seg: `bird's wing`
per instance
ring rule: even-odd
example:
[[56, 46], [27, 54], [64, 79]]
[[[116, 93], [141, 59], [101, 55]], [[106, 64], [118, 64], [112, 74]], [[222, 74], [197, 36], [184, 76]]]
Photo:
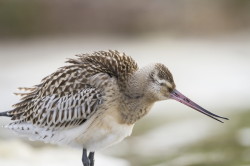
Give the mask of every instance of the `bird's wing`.
[[[78, 59], [70, 59], [67, 61], [70, 65], [59, 68], [57, 71], [42, 79], [41, 83], [31, 88], [19, 88], [29, 92], [25, 93], [17, 93], [23, 97], [20, 102], [12, 106], [15, 109], [2, 113], [2, 115], [11, 117], [16, 123], [25, 122], [30, 122], [33, 124], [43, 126], [54, 126], [58, 127], [63, 126], [71, 126], [78, 123], [78, 124], [82, 123], [91, 116], [92, 113], [96, 111], [104, 96], [103, 88], [108, 86], [111, 78], [116, 81], [119, 87], [125, 87], [122, 86], [128, 77], [129, 76], [138, 69], [137, 65], [132, 58], [116, 51], [102, 51], [91, 54], [86, 54], [78, 55]], [[93, 79], [93, 78], [98, 75], [98, 79]]]
[[73, 94], [69, 94], [62, 97], [55, 95], [47, 96], [34, 102], [33, 105], [17, 118], [20, 120], [13, 123], [19, 123], [26, 122], [31, 123], [39, 127], [51, 129], [69, 128], [81, 125], [93, 115], [97, 110], [99, 106], [102, 102], [102, 95], [94, 88], [89, 88], [82, 90], [77, 93]]

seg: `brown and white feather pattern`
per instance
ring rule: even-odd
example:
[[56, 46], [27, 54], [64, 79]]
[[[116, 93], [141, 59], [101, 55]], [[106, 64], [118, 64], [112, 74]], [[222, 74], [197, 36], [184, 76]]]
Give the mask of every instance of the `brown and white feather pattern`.
[[111, 87], [115, 84], [120, 92], [124, 90], [124, 86], [129, 76], [133, 74], [138, 69], [137, 65], [132, 58], [116, 51], [102, 51], [89, 54], [76, 55], [78, 58], [68, 60], [69, 65], [60, 68], [55, 72], [43, 79], [40, 84], [30, 88], [19, 88], [29, 92], [25, 93], [19, 93], [22, 97], [21, 101], [13, 106], [14, 109], [6, 113], [15, 121], [6, 126], [22, 135], [30, 137], [31, 139], [40, 140], [44, 140], [48, 142], [52, 142], [57, 140], [50, 141], [50, 138], [60, 131], [75, 128], [85, 124], [98, 110], [100, 114], [104, 104], [111, 103], [115, 98], [116, 93]]

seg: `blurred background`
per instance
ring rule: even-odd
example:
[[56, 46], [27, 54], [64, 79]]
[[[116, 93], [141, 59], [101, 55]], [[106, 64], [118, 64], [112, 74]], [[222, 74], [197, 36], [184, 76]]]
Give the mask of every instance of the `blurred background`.
[[[210, 111], [230, 119], [223, 124], [213, 120], [175, 101], [167, 101], [156, 103], [149, 114], [137, 123], [131, 136], [121, 143], [96, 153], [96, 165], [135, 166], [250, 166], [250, 6], [250, 0], [153, 0], [129, 0], [125, 1], [113, 0], [59, 0], [21, 0], [0, 0], [0, 111], [10, 110], [12, 105], [20, 99], [12, 94], [21, 86], [31, 86], [40, 82], [42, 78], [53, 72], [59, 67], [63, 65], [66, 58], [72, 58], [75, 54], [84, 53], [89, 53], [100, 50], [116, 49], [133, 57], [141, 66], [154, 62], [160, 62], [168, 66], [174, 77], [178, 90]], [[60, 166], [72, 165], [81, 166], [81, 150], [35, 142], [27, 141], [0, 127], [0, 166], [43, 166], [47, 165]], [[0, 117], [0, 125], [8, 123], [8, 119]]]

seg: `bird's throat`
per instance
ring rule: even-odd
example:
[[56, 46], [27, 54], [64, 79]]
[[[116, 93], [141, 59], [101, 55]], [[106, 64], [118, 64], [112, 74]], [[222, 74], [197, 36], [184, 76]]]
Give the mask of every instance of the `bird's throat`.
[[133, 124], [147, 114], [151, 108], [154, 103], [155, 102], [146, 102], [144, 97], [142, 96], [135, 96], [131, 97], [127, 96], [124, 96], [124, 98], [121, 102], [121, 106], [120, 111], [122, 119], [122, 122], [128, 124]]

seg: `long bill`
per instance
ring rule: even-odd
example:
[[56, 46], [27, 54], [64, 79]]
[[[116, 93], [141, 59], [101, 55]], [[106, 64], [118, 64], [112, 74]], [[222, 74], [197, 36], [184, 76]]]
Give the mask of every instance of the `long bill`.
[[203, 108], [194, 102], [189, 99], [185, 96], [175, 89], [171, 92], [170, 97], [170, 98], [180, 102], [204, 114], [222, 123], [225, 123], [219, 119], [219, 118], [227, 120], [229, 120], [228, 118], [222, 117], [212, 113]]

